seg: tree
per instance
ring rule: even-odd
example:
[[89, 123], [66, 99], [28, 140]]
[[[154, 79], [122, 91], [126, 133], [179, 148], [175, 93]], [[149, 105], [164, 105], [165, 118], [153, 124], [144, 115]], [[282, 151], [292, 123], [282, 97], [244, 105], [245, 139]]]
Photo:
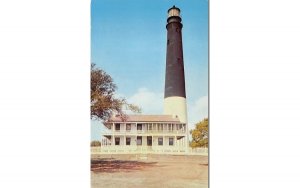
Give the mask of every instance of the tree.
[[97, 140], [95, 140], [91, 142], [91, 147], [97, 147], [101, 146], [101, 142]]
[[96, 67], [93, 62], [91, 65], [91, 119], [101, 119], [105, 121], [110, 118], [113, 113], [120, 115], [124, 119], [126, 118], [126, 114], [125, 114], [123, 109], [129, 110], [133, 112], [141, 113], [141, 109], [133, 104], [129, 104], [124, 98], [119, 98], [115, 97], [115, 93], [117, 86], [113, 82], [113, 78], [104, 71]]
[[192, 143], [191, 141], [190, 145], [192, 148], [199, 147], [208, 147], [208, 118], [204, 118], [204, 119], [195, 125], [195, 129], [191, 130], [190, 132], [192, 135]]

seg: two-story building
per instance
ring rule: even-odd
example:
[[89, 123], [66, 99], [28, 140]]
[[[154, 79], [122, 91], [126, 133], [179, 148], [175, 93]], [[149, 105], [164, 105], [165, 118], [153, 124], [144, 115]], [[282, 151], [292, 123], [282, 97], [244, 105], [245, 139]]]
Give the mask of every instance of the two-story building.
[[106, 130], [102, 133], [104, 137], [102, 140], [102, 146], [101, 150], [105, 152], [106, 151], [110, 153], [115, 151], [116, 152], [124, 152], [126, 153], [143, 151], [149, 153], [162, 153], [185, 152], [187, 148], [187, 139], [188, 133], [187, 129], [186, 124], [179, 121], [178, 117], [170, 115], [128, 115], [125, 121], [120, 117], [113, 117], [108, 121], [104, 123]]

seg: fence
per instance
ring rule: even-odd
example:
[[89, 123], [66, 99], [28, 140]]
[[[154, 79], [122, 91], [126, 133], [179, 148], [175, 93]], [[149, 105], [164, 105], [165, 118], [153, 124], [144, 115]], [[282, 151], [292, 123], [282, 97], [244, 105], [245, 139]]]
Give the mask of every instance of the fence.
[[193, 148], [195, 149], [190, 148], [187, 150], [183, 147], [175, 147], [147, 146], [104, 146], [100, 147], [91, 147], [91, 154], [163, 154], [184, 155], [208, 155], [208, 148]]

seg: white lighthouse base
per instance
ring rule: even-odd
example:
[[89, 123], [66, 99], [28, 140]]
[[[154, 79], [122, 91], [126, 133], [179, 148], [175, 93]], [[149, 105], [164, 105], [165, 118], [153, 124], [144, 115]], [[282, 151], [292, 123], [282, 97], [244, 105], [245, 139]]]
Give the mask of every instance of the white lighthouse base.
[[181, 123], [187, 123], [187, 111], [186, 98], [182, 97], [178, 97], [173, 96], [175, 97], [168, 97], [164, 99], [164, 114], [167, 115], [171, 115], [175, 116], [177, 115]]

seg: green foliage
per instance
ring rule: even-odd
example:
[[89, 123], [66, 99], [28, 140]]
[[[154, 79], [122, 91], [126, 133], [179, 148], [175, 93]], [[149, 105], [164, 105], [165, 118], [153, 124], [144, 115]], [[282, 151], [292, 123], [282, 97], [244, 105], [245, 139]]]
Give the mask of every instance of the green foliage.
[[192, 148], [199, 147], [208, 147], [208, 118], [205, 118], [200, 122], [195, 125], [195, 129], [190, 131], [190, 134], [192, 134], [192, 142], [191, 140], [190, 145]]
[[91, 119], [101, 119], [105, 121], [109, 119], [113, 113], [115, 113], [125, 118], [126, 116], [122, 108], [135, 112], [140, 113], [141, 109], [133, 104], [129, 104], [124, 98], [115, 98], [115, 91], [117, 87], [113, 82], [113, 80], [110, 75], [109, 75], [104, 71], [98, 68], [92, 62], [91, 67]]
[[101, 146], [101, 142], [99, 141], [95, 140], [91, 142], [91, 147], [97, 147]]

